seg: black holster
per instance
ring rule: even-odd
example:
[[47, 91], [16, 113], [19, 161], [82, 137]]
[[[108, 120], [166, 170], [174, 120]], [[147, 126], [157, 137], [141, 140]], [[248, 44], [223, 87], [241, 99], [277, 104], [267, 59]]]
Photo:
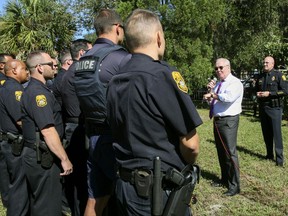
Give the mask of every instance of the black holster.
[[7, 135], [8, 141], [11, 145], [12, 153], [14, 156], [20, 156], [23, 149], [24, 144], [24, 140], [22, 135], [16, 135], [9, 132], [7, 132]]
[[37, 162], [40, 162], [42, 167], [46, 169], [47, 169], [51, 168], [54, 162], [54, 156], [52, 152], [50, 150], [47, 145], [44, 141], [40, 140], [40, 132], [36, 132], [36, 152]]
[[169, 195], [168, 200], [165, 206], [163, 216], [170, 216], [177, 215], [181, 216], [185, 214], [187, 210], [190, 205], [196, 183], [199, 182], [200, 172], [200, 168], [196, 165], [187, 165], [181, 172], [182, 176], [183, 174], [184, 179], [180, 179], [181, 175], [178, 173], [176, 174], [174, 183], [180, 184], [177, 188], [177, 186], [173, 189]]

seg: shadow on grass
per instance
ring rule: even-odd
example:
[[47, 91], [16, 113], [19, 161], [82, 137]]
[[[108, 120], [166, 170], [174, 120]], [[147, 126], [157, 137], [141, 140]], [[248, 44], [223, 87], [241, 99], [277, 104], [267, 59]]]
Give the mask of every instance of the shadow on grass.
[[201, 177], [204, 179], [214, 181], [218, 181], [219, 179], [219, 178], [216, 174], [211, 172], [204, 169], [201, 169]]
[[242, 152], [246, 154], [248, 154], [254, 157], [258, 157], [260, 159], [265, 159], [265, 156], [261, 154], [257, 153], [254, 152], [250, 150], [245, 148], [246, 147], [241, 146], [237, 146], [237, 150], [240, 152]]

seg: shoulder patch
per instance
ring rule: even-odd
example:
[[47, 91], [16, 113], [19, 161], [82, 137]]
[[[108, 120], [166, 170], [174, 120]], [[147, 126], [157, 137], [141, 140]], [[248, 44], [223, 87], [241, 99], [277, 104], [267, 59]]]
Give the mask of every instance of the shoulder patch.
[[284, 75], [282, 75], [282, 80], [285, 81], [286, 81], [286, 76]]
[[0, 85], [4, 85], [4, 84], [6, 80], [1, 80], [0, 83]]
[[36, 102], [38, 107], [43, 107], [47, 105], [47, 100], [45, 96], [46, 95], [37, 95], [36, 98]]
[[19, 100], [20, 102], [21, 98], [23, 92], [21, 91], [15, 91], [15, 97], [18, 102]]
[[172, 76], [177, 85], [180, 90], [186, 93], [188, 93], [188, 87], [187, 87], [183, 78], [179, 72], [175, 71], [173, 71], [172, 74]]

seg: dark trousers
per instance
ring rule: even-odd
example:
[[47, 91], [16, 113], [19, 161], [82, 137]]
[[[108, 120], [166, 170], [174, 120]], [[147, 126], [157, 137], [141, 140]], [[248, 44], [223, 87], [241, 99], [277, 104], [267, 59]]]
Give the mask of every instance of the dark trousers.
[[7, 141], [3, 141], [2, 146], [5, 146], [6, 151], [3, 151], [6, 160], [8, 171], [10, 178], [9, 191], [7, 211], [7, 216], [23, 216], [28, 215], [29, 205], [27, 186], [26, 179], [22, 164], [22, 156], [14, 156], [11, 151], [11, 145]]
[[231, 116], [217, 119], [216, 117], [214, 120], [214, 136], [217, 150], [218, 158], [221, 170], [221, 179], [224, 183], [228, 185], [228, 189], [240, 189], [239, 163], [238, 158], [236, 146], [237, 144], [237, 136], [239, 121], [239, 115], [235, 116]]
[[51, 168], [47, 169], [43, 168], [40, 163], [37, 162], [36, 154], [36, 150], [26, 147], [25, 146], [22, 153], [23, 157], [23, 164], [28, 186], [28, 191], [30, 203], [30, 216], [62, 216], [61, 198], [62, 200], [62, 187], [61, 183], [60, 170], [59, 166], [54, 163]]
[[8, 203], [8, 198], [10, 179], [9, 174], [5, 157], [5, 152], [11, 152], [11, 146], [8, 146], [4, 144], [1, 144], [5, 141], [1, 141], [0, 144], [0, 188], [2, 203], [5, 206], [3, 207], [7, 207]]
[[85, 147], [85, 131], [83, 126], [73, 123], [66, 123], [65, 130], [66, 139], [70, 142], [66, 150], [66, 152], [70, 160], [73, 165], [73, 173], [69, 175], [64, 177], [64, 190], [69, 206], [71, 210], [72, 216], [80, 216], [84, 215], [84, 213], [88, 197], [87, 180], [87, 165], [88, 151]]
[[272, 108], [268, 106], [265, 106], [260, 108], [260, 116], [262, 132], [266, 146], [267, 156], [271, 158], [274, 158], [273, 147], [273, 140], [275, 144], [276, 163], [282, 163], [284, 162], [283, 153], [283, 149], [282, 132], [281, 127], [282, 117], [282, 113], [283, 109], [280, 107], [276, 107]]

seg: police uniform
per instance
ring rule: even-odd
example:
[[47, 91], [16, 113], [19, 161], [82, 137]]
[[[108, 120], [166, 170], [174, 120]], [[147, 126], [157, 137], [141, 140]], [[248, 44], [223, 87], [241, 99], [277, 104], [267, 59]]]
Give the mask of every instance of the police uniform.
[[[114, 140], [112, 137], [110, 128], [107, 123], [97, 125], [91, 124], [91, 125], [86, 122], [85, 129], [87, 134], [89, 138], [89, 155], [87, 163], [88, 173], [88, 193], [89, 197], [94, 199], [113, 194], [114, 185], [116, 177], [116, 164], [114, 152], [112, 146]], [[100, 81], [104, 83], [108, 83], [113, 76], [118, 73], [121, 67], [130, 59], [131, 55], [123, 50], [118, 50], [107, 55], [101, 64], [101, 73], [99, 73]], [[115, 45], [113, 42], [105, 38], [98, 38], [95, 42], [94, 46], [86, 53], [83, 57], [92, 55], [98, 50], [104, 47]], [[116, 211], [116, 208], [108, 208], [109, 214], [114, 215], [113, 211]]]
[[29, 208], [28, 203], [28, 197], [27, 186], [25, 177], [21, 161], [23, 157], [16, 152], [16, 156], [12, 152], [11, 145], [14, 140], [12, 140], [11, 136], [7, 136], [8, 132], [12, 134], [17, 140], [21, 134], [22, 137], [22, 132], [21, 127], [17, 125], [17, 121], [21, 120], [21, 112], [20, 101], [23, 90], [22, 85], [12, 78], [7, 78], [6, 82], [0, 90], [0, 121], [5, 138], [2, 142], [1, 147], [5, 156], [10, 178], [8, 202], [7, 214], [12, 216], [17, 215], [25, 215], [28, 211]]
[[63, 74], [60, 87], [60, 91], [62, 103], [63, 117], [65, 124], [65, 138], [69, 143], [66, 149], [67, 154], [73, 165], [73, 173], [65, 177], [65, 181], [64, 185], [65, 189], [65, 193], [71, 210], [75, 216], [78, 215], [83, 215], [85, 210], [88, 196], [87, 187], [87, 164], [88, 152], [85, 146], [85, 136], [84, 121], [82, 118], [79, 102], [75, 92], [74, 82], [75, 70], [75, 66], [77, 61], [74, 61], [67, 71]]
[[273, 68], [270, 72], [261, 74], [256, 82], [256, 91], [269, 91], [270, 94], [269, 97], [258, 98], [259, 106], [259, 114], [261, 122], [262, 132], [264, 139], [267, 153], [266, 158], [269, 159], [274, 159], [273, 146], [273, 140], [275, 144], [276, 164], [282, 166], [284, 162], [283, 151], [283, 145], [281, 127], [283, 107], [282, 100], [283, 96], [287, 95], [288, 91], [285, 76], [280, 72], [274, 69]]
[[[2, 202], [5, 208], [8, 204], [8, 197], [9, 185], [10, 179], [8, 171], [5, 157], [3, 153], [2, 154], [2, 149], [0, 145], [0, 171], [1, 169], [0, 176], [0, 189]], [[5, 82], [7, 78], [1, 71], [0, 73], [0, 88], [2, 87]], [[0, 127], [0, 143], [2, 143], [2, 133], [1, 124]]]
[[[31, 77], [29, 84], [25, 89], [21, 99], [22, 115], [22, 127], [24, 140], [23, 159], [24, 170], [27, 178], [30, 202], [30, 214], [34, 215], [61, 216], [61, 197], [62, 193], [60, 177], [60, 161], [54, 156], [54, 162], [50, 168], [46, 168], [42, 167], [41, 163], [37, 161], [37, 157], [35, 148], [36, 138], [36, 132], [41, 134], [41, 130], [48, 126], [54, 126], [60, 137], [61, 138], [63, 134], [63, 127], [61, 115], [61, 107], [45, 84], [35, 78]], [[40, 139], [43, 140], [40, 134]]]
[[[120, 167], [120, 171], [127, 170], [132, 172], [139, 169], [153, 170], [153, 159], [158, 156], [162, 159], [161, 168], [163, 172], [172, 167], [180, 171], [184, 168], [185, 163], [180, 153], [179, 146], [179, 137], [186, 135], [202, 123], [202, 121], [188, 93], [188, 89], [180, 73], [163, 61], [157, 61], [146, 55], [142, 54], [134, 54], [131, 59], [121, 70], [120, 74], [113, 77], [109, 84], [107, 96], [108, 120], [117, 143], [113, 144], [115, 151], [117, 161]], [[151, 202], [150, 198], [146, 199], [136, 195], [134, 187], [129, 180], [120, 175], [121, 179], [117, 180], [116, 190], [117, 198], [121, 203], [120, 213], [124, 215], [151, 215]], [[163, 194], [163, 202], [164, 206], [167, 199], [167, 195]]]

